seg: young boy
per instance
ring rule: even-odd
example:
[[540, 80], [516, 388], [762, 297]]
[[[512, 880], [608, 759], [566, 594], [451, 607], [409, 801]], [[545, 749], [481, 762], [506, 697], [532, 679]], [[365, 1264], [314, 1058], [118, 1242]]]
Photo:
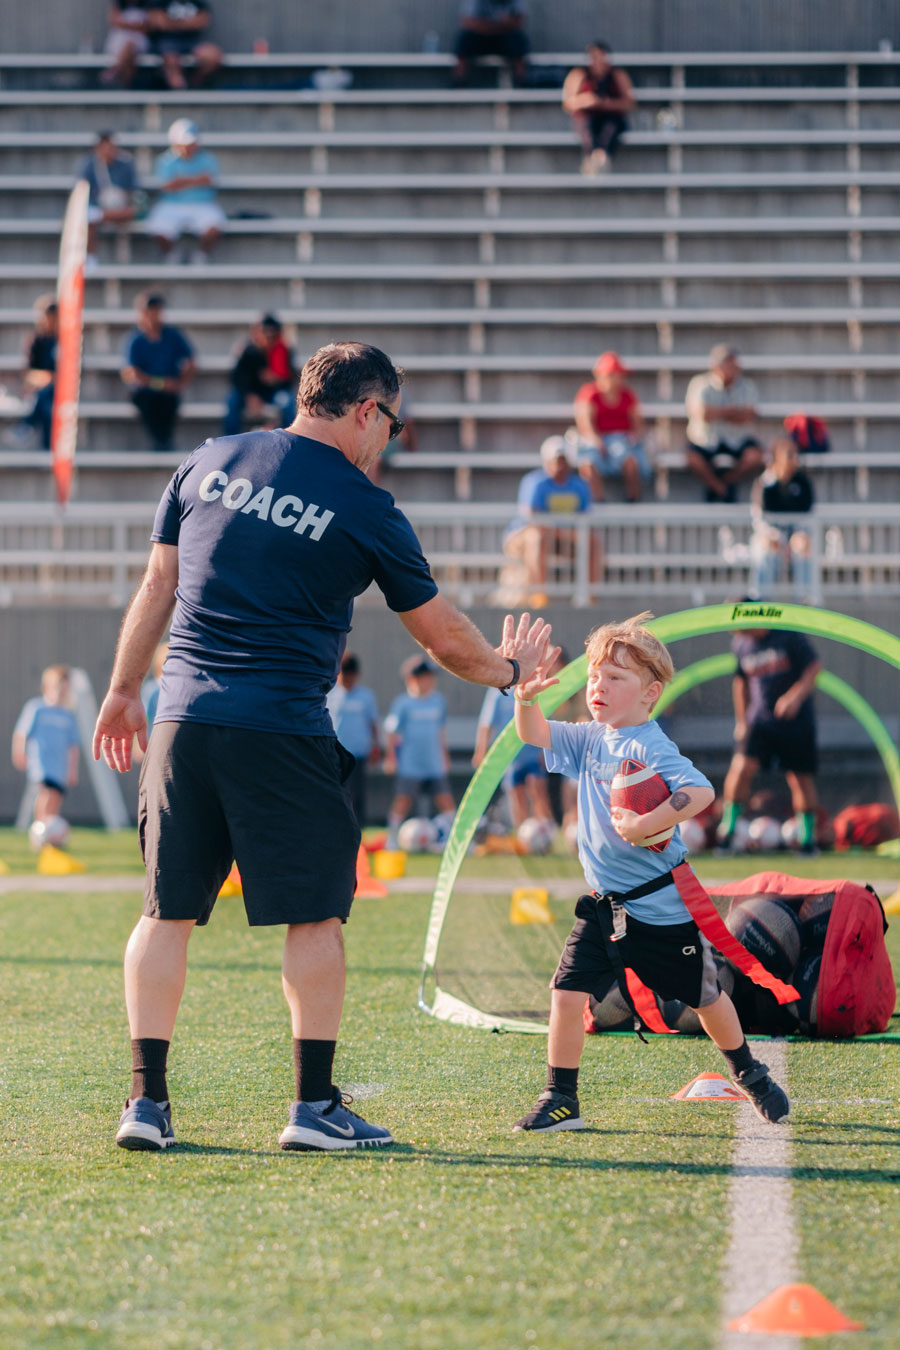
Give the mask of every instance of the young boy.
[[66, 789], [77, 784], [79, 734], [77, 722], [72, 712], [66, 707], [69, 691], [69, 670], [65, 665], [46, 667], [41, 676], [41, 696], [30, 699], [24, 706], [14, 728], [12, 747], [12, 762], [16, 768], [25, 772], [29, 783], [37, 786], [33, 815], [34, 822], [45, 823], [58, 815]]
[[[711, 945], [695, 924], [670, 875], [686, 854], [677, 829], [663, 852], [641, 847], [641, 841], [698, 814], [714, 800], [711, 784], [648, 717], [675, 670], [667, 649], [643, 624], [648, 612], [621, 623], [604, 625], [589, 635], [586, 697], [590, 723], [548, 722], [535, 701], [538, 694], [557, 682], [550, 674], [553, 653], [532, 677], [515, 688], [517, 732], [525, 742], [544, 748], [548, 768], [578, 780], [578, 851], [591, 891], [576, 902], [576, 921], [552, 980], [547, 1086], [533, 1108], [513, 1127], [517, 1131], [552, 1131], [584, 1128], [577, 1096], [578, 1069], [584, 1041], [583, 1010], [588, 993], [602, 997], [613, 974], [623, 985], [625, 965], [645, 984], [667, 999], [678, 999], [696, 1010], [706, 1033], [724, 1054], [731, 1076], [764, 1119], [775, 1122], [788, 1114], [788, 1098], [752, 1056], [731, 1000], [719, 989]], [[610, 785], [624, 759], [638, 760], [661, 776], [672, 791], [667, 800], [645, 815], [610, 805]]]
[[407, 692], [394, 699], [385, 723], [386, 741], [384, 772], [397, 774], [396, 790], [389, 814], [387, 848], [396, 849], [398, 828], [410, 812], [419, 792], [430, 793], [436, 812], [455, 812], [455, 805], [449, 785], [449, 755], [446, 739], [447, 702], [436, 689], [436, 669], [425, 656], [413, 656], [403, 663], [401, 670]]
[[355, 764], [345, 784], [352, 798], [357, 819], [361, 827], [366, 824], [367, 765], [375, 765], [380, 755], [378, 706], [374, 691], [360, 683], [361, 667], [359, 658], [353, 652], [345, 651], [341, 660], [337, 681], [327, 697], [326, 703], [338, 741], [355, 759]]

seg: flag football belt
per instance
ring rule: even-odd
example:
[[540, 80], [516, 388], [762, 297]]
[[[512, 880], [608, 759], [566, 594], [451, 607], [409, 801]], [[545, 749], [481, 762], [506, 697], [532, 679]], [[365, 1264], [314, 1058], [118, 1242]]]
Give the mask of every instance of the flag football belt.
[[659, 1011], [654, 995], [624, 963], [617, 945], [626, 932], [626, 902], [647, 896], [674, 884], [698, 929], [721, 954], [755, 983], [769, 990], [780, 1005], [799, 999], [799, 992], [773, 975], [730, 933], [707, 892], [688, 863], [683, 861], [666, 874], [624, 893], [592, 893], [596, 901], [609, 901], [612, 924], [601, 924], [605, 944], [616, 973], [621, 992], [635, 1013], [635, 1028], [640, 1036], [639, 1021], [652, 1031], [660, 1033], [670, 1032]]

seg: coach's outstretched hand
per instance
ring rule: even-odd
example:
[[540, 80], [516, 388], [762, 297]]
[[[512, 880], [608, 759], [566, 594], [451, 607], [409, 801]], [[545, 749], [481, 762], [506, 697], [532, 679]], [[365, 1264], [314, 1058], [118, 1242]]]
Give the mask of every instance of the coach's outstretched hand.
[[503, 657], [517, 660], [520, 669], [519, 685], [526, 683], [538, 669], [546, 664], [552, 627], [541, 618], [532, 621], [529, 612], [524, 612], [520, 617], [517, 625], [513, 614], [505, 616], [501, 643], [497, 650]]
[[105, 697], [100, 709], [93, 736], [92, 751], [94, 760], [102, 758], [109, 767], [121, 773], [129, 770], [132, 765], [133, 740], [136, 734], [141, 751], [146, 751], [148, 740], [147, 720], [144, 708], [139, 696], [130, 696], [110, 691]]

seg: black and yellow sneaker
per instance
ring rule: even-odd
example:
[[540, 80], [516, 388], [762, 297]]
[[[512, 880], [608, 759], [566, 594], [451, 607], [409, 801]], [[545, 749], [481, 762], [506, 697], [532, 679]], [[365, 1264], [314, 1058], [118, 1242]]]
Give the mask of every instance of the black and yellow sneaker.
[[540, 1131], [545, 1132], [581, 1129], [585, 1128], [584, 1122], [581, 1118], [579, 1105], [577, 1097], [569, 1097], [551, 1088], [546, 1088], [540, 1095], [533, 1109], [513, 1126], [513, 1132], [528, 1131]]
[[767, 1066], [755, 1060], [750, 1068], [731, 1078], [735, 1085], [743, 1092], [759, 1115], [769, 1123], [776, 1123], [789, 1115], [790, 1105], [789, 1100], [782, 1088], [769, 1077]]

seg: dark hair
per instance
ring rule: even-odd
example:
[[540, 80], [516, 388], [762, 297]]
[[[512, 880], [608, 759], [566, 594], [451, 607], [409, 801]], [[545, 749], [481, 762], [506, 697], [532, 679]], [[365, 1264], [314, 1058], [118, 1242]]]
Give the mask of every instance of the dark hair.
[[596, 40], [594, 41], [590, 41], [587, 45], [587, 49], [596, 49], [602, 51], [608, 55], [612, 54], [612, 49], [608, 43], [602, 40]]
[[268, 311], [259, 318], [258, 322], [261, 328], [282, 332], [282, 325], [278, 317]]
[[358, 657], [352, 652], [345, 652], [341, 660], [340, 667], [341, 673], [348, 674], [358, 674], [360, 670], [360, 662]]
[[115, 133], [112, 129], [104, 128], [96, 131], [94, 138], [95, 145], [106, 141], [115, 142]]
[[166, 299], [162, 294], [152, 291], [145, 291], [138, 294], [135, 301], [136, 307], [143, 308], [156, 308], [160, 309], [166, 307]]
[[381, 350], [367, 344], [343, 340], [323, 346], [308, 359], [301, 371], [298, 394], [298, 411], [326, 418], [340, 418], [356, 403], [372, 398], [388, 401], [396, 399], [404, 375]]

